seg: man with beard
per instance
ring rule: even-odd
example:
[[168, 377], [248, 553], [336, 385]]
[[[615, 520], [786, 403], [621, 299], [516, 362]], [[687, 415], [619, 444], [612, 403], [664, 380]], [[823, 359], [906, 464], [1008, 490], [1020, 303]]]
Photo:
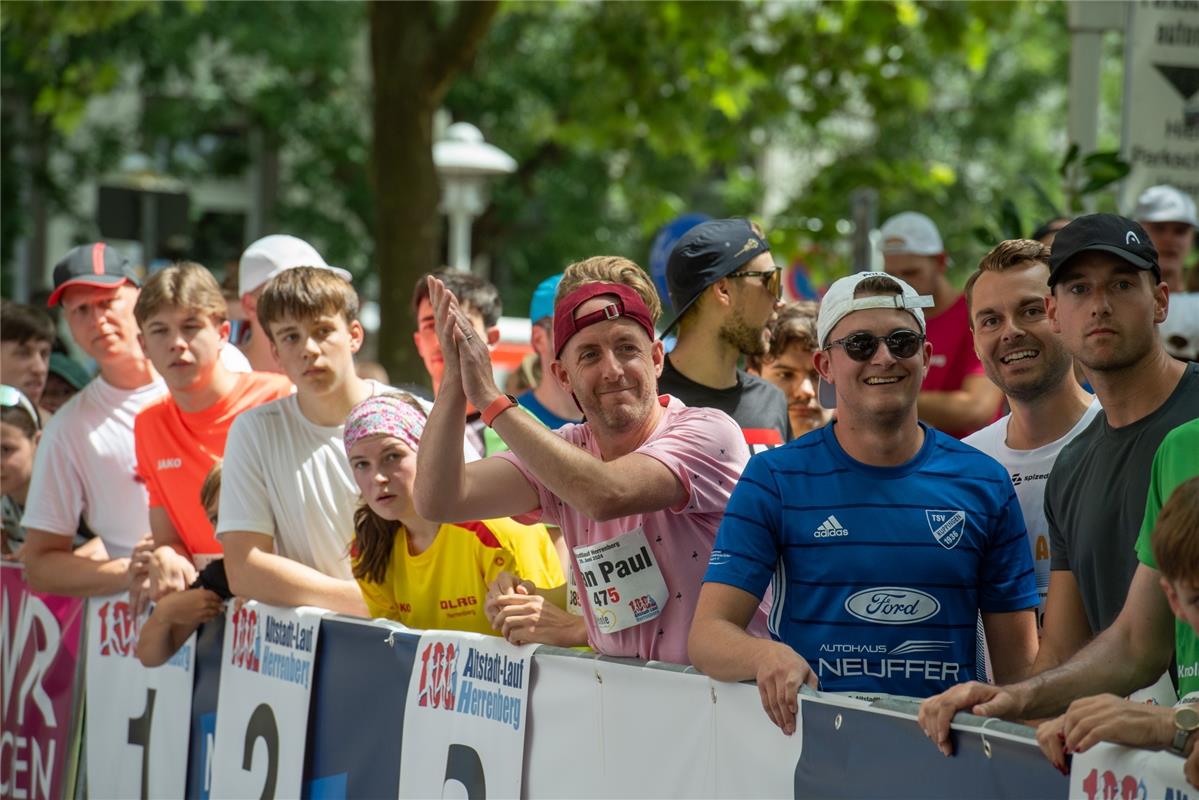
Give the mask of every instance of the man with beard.
[[921, 420], [961, 439], [995, 420], [1001, 401], [1000, 392], [987, 378], [971, 345], [965, 297], [953, 287], [946, 276], [948, 257], [935, 223], [925, 215], [909, 211], [893, 216], [882, 225], [880, 232], [885, 272], [910, 284], [920, 295], [933, 297], [934, 303], [927, 316], [928, 338], [934, 353], [918, 400], [918, 412]]
[[1038, 668], [1049, 670], [1014, 685], [965, 684], [924, 702], [920, 714], [921, 727], [944, 753], [953, 753], [948, 728], [957, 709], [1012, 719], [1035, 719], [1058, 713], [1078, 697], [1105, 692], [1123, 696], [1154, 683], [1170, 665], [1172, 618], [1155, 569], [1138, 563], [1135, 547], [1144, 517], [1154, 455], [1169, 431], [1199, 415], [1199, 364], [1175, 361], [1165, 351], [1155, 331], [1168, 313], [1169, 289], [1163, 281], [1155, 249], [1143, 227], [1131, 220], [1107, 213], [1079, 217], [1059, 233], [1052, 246], [1047, 310], [1053, 331], [1060, 333], [1067, 350], [1079, 361], [1104, 410], [1060, 454], [1046, 484], [1045, 511], [1050, 533], [1051, 577], [1046, 616], [1057, 620], [1055, 606], [1083, 608], [1085, 614], [1061, 614], [1061, 622], [1079, 627], [1071, 632], [1045, 626], [1045, 639], [1079, 643], [1097, 637], [1076, 654], [1053, 645], [1050, 655], [1038, 658]]
[[[619, 257], [595, 257], [568, 267], [559, 286], [554, 311], [554, 360], [549, 366], [554, 379], [578, 401], [587, 421], [550, 431], [527, 413], [511, 413], [516, 399], [500, 393], [493, 380], [489, 350], [454, 297], [437, 278], [429, 278], [429, 295], [445, 365], [441, 387], [419, 449], [414, 498], [417, 514], [426, 519], [446, 522], [511, 516], [524, 523], [539, 521], [560, 527], [570, 549], [590, 644], [600, 654], [687, 663], [686, 641], [704, 569], [726, 503], [750, 454], [735, 423], [720, 410], [689, 407], [656, 391], [664, 350], [653, 329], [661, 307], [650, 279], [639, 266]], [[482, 418], [509, 446], [511, 451], [465, 465], [455, 442], [461, 439], [467, 402], [482, 410]], [[511, 641], [513, 625], [525, 626], [516, 641], [540, 642], [537, 620], [515, 619], [502, 612], [491, 621]], [[537, 592], [536, 587], [507, 578], [496, 599]]]
[[[1042, 629], [1045, 599], [1051, 578], [1048, 530], [1044, 512], [1045, 482], [1061, 449], [1085, 428], [1099, 411], [1099, 404], [1074, 380], [1071, 358], [1058, 335], [1050, 329], [1045, 299], [1048, 289], [1050, 247], [1034, 240], [1009, 240], [1000, 243], [981, 260], [977, 271], [968, 278], [965, 289], [975, 349], [990, 380], [1006, 395], [1011, 413], [989, 426], [965, 438], [964, 442], [985, 452], [1004, 465], [1010, 475], [1023, 512], [1035, 565], [1040, 606], [1038, 610], [1038, 629]], [[1059, 615], [1068, 610], [1058, 605], [1054, 610]], [[1069, 575], [1068, 571], [1057, 573], [1059, 580]], [[1062, 628], [1051, 619], [1047, 627]]]
[[741, 355], [760, 356], [768, 351], [766, 325], [780, 305], [782, 268], [777, 267], [761, 232], [744, 218], [707, 221], [689, 230], [671, 251], [666, 272], [671, 301], [678, 314], [664, 332], [678, 326], [677, 344], [667, 357], [658, 384], [659, 391], [680, 398], [686, 405], [716, 408], [730, 415], [741, 427], [747, 442], [754, 451], [782, 444], [792, 438], [786, 398], [774, 385], [737, 367]]
[[[787, 445], [752, 457], [731, 499], [711, 557], [688, 645], [696, 667], [717, 680], [756, 680], [766, 714], [788, 735], [794, 732], [798, 687], [807, 682], [825, 690], [927, 696], [976, 676], [975, 622], [981, 614], [998, 675], [1021, 677], [1034, 657], [1036, 584], [1019, 505], [1003, 468], [988, 456], [917, 420], [917, 396], [932, 353], [921, 308], [933, 302], [885, 273], [866, 272], [837, 280], [822, 300], [817, 325], [821, 404], [838, 410], [833, 422]], [[769, 584], [774, 590], [769, 642], [752, 640], [743, 629]]]

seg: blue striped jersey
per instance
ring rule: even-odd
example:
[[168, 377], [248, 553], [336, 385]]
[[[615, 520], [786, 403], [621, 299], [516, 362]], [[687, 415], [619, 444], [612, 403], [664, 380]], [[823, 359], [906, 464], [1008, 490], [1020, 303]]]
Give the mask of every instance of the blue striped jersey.
[[898, 467], [876, 467], [854, 460], [840, 447], [832, 424], [781, 447], [753, 456], [733, 493], [715, 543], [704, 581], [731, 585], [761, 598], [773, 578], [774, 601], [769, 623], [771, 635], [798, 651], [817, 673], [823, 691], [882, 692], [923, 698], [976, 677], [976, 625], [979, 612], [1008, 612], [1037, 607], [1037, 588], [1022, 513], [1005, 469], [991, 457], [923, 424], [924, 443], [914, 458]]

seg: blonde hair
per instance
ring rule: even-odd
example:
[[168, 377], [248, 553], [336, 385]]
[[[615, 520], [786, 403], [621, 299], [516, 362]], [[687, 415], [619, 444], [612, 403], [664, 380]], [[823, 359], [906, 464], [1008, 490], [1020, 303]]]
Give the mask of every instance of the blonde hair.
[[149, 319], [168, 309], [178, 309], [195, 310], [214, 319], [218, 324], [227, 320], [227, 305], [221, 289], [214, 276], [203, 266], [194, 262], [179, 262], [163, 269], [152, 275], [142, 287], [134, 308], [134, 316], [139, 326], [144, 326]]
[[571, 264], [566, 269], [555, 293], [555, 304], [576, 289], [590, 283], [615, 283], [629, 286], [641, 297], [650, 312], [652, 322], [656, 324], [660, 319], [662, 308], [657, 292], [650, 278], [642, 268], [630, 260], [619, 256], [596, 256]]
[[257, 315], [261, 326], [272, 342], [271, 324], [287, 318], [298, 320], [309, 320], [324, 315], [341, 315], [348, 325], [357, 319], [359, 304], [357, 293], [351, 284], [331, 270], [317, 267], [296, 267], [282, 272], [267, 282], [257, 306]]
[[200, 493], [200, 502], [206, 512], [211, 508], [216, 507], [219, 503], [223, 461], [218, 459], [207, 474], [201, 486]]
[[976, 271], [969, 276], [964, 287], [968, 311], [968, 323], [973, 329], [972, 297], [975, 284], [984, 272], [1001, 272], [1030, 263], [1040, 263], [1048, 266], [1051, 248], [1040, 241], [1025, 239], [1013, 239], [1000, 242], [982, 258]]

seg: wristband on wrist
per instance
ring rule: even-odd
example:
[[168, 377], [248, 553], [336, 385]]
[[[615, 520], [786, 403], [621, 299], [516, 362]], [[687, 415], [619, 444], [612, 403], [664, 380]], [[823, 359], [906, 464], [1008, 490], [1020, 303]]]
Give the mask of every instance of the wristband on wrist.
[[511, 395], [501, 395], [489, 404], [487, 408], [482, 411], [480, 417], [484, 424], [489, 427], [493, 427], [493, 421], [503, 412], [517, 405], [517, 399]]

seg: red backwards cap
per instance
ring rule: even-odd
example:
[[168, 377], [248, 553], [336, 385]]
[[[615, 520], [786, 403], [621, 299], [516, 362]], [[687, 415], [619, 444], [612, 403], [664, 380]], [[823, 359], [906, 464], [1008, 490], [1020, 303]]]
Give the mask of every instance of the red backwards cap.
[[[553, 318], [555, 358], [559, 358], [566, 344], [580, 330], [600, 322], [626, 317], [636, 322], [645, 330], [652, 342], [656, 337], [651, 314], [642, 297], [632, 288], [623, 284], [602, 282], [586, 283], [569, 293], [555, 304]], [[616, 301], [596, 311], [575, 319], [574, 315], [577, 308], [592, 298], [605, 295], [616, 295]]]

